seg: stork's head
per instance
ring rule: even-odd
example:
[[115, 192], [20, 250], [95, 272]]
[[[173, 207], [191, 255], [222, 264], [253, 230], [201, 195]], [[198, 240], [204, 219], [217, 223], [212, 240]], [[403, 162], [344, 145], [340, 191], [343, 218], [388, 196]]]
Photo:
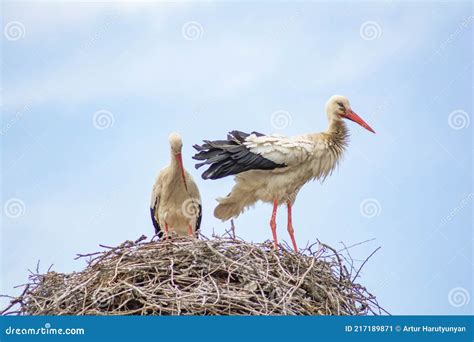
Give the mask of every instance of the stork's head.
[[182, 141], [181, 136], [177, 133], [174, 132], [169, 135], [169, 140], [171, 151], [172, 157], [175, 158], [175, 159], [179, 166], [183, 182], [186, 189], [187, 189], [187, 187], [184, 169], [182, 158]]
[[361, 118], [352, 110], [348, 99], [341, 95], [333, 95], [326, 104], [326, 110], [329, 120], [337, 120], [348, 119], [357, 123], [371, 132], [374, 133], [376, 132]]
[[181, 136], [177, 133], [174, 132], [169, 135], [169, 141], [172, 153], [176, 155], [176, 154], [180, 154], [182, 149], [182, 141]]

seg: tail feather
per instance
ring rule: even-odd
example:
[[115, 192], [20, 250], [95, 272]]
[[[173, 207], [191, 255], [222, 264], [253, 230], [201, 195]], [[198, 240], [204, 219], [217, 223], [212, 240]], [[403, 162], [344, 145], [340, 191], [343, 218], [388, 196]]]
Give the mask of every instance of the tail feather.
[[[233, 131], [228, 133], [227, 140], [205, 140], [203, 145], [193, 145], [197, 152], [192, 158], [200, 162], [195, 165], [197, 169], [206, 165], [210, 165], [208, 169], [202, 174], [202, 179], [217, 179], [251, 170], [271, 170], [278, 168], [285, 167], [285, 164], [278, 164], [262, 156], [261, 154], [252, 152], [245, 144], [246, 139], [250, 134], [238, 131]], [[263, 134], [256, 132], [250, 133], [259, 136], [263, 136]]]
[[227, 204], [220, 204], [215, 208], [214, 212], [214, 216], [219, 219], [223, 221], [226, 221], [232, 218], [236, 217], [240, 214], [242, 210], [239, 206], [234, 203], [231, 203]]
[[222, 221], [226, 221], [232, 218], [238, 217], [245, 209], [255, 203], [257, 200], [253, 192], [245, 192], [242, 190], [234, 187], [232, 191], [227, 197], [223, 198], [218, 198], [219, 205], [215, 208], [214, 212], [214, 216]]

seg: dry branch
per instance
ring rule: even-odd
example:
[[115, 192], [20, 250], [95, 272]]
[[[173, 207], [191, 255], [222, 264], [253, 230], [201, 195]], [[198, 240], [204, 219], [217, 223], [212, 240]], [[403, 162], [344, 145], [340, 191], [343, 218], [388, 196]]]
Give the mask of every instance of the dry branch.
[[282, 245], [280, 251], [274, 251], [271, 243], [255, 244], [236, 239], [219, 237], [211, 239], [176, 238], [163, 242], [147, 241], [142, 237], [135, 241], [128, 241], [116, 247], [102, 246], [106, 251], [77, 255], [87, 259], [87, 267], [81, 272], [65, 274], [50, 271], [45, 274], [33, 274], [22, 295], [14, 299], [2, 314], [39, 315], [356, 315], [381, 314], [383, 310], [372, 295], [362, 286], [354, 282], [359, 272], [352, 278], [343, 262], [344, 258], [335, 249], [320, 243], [311, 245], [304, 253], [296, 254]]

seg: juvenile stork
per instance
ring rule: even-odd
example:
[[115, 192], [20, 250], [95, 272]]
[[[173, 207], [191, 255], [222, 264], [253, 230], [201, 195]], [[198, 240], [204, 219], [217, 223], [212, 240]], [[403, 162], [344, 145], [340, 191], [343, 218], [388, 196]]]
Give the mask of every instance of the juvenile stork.
[[343, 119], [348, 119], [354, 121], [374, 134], [376, 132], [352, 110], [347, 98], [339, 95], [333, 95], [326, 104], [326, 111], [330, 127], [324, 132], [318, 133], [310, 133], [294, 137], [286, 137], [274, 135], [266, 135], [256, 132], [249, 134], [238, 131], [233, 131], [228, 134], [227, 140], [205, 141], [203, 145], [193, 146], [198, 152], [193, 158], [201, 162], [196, 164], [196, 168], [206, 165], [211, 165], [202, 175], [202, 179], [217, 179], [236, 174], [235, 184], [230, 193], [224, 198], [218, 198], [219, 205], [215, 209], [214, 216], [224, 221], [238, 216], [244, 210], [259, 200], [273, 204], [273, 210], [270, 222], [275, 249], [278, 245], [276, 230], [276, 216], [278, 205], [286, 203], [288, 211], [288, 223], [287, 227], [295, 252], [297, 248], [292, 221], [292, 207], [299, 191], [306, 182], [317, 179], [323, 181], [337, 166], [348, 143], [349, 132]]
[[159, 173], [153, 188], [150, 208], [151, 216], [155, 228], [155, 232], [161, 239], [164, 235], [166, 239], [171, 231], [180, 236], [190, 235], [195, 236], [200, 227], [202, 214], [200, 194], [197, 186], [192, 177], [184, 168], [182, 158], [182, 140], [179, 134], [173, 132], [169, 137], [170, 148], [171, 152], [171, 163]]

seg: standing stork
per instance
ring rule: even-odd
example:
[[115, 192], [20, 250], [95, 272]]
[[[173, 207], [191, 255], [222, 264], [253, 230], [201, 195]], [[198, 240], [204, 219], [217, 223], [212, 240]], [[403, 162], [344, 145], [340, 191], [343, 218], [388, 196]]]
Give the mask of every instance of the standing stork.
[[354, 121], [371, 132], [376, 132], [352, 110], [347, 98], [339, 95], [333, 95], [326, 104], [326, 111], [329, 123], [328, 129], [324, 132], [306, 134], [294, 137], [286, 137], [274, 135], [266, 135], [256, 132], [249, 134], [238, 131], [233, 131], [228, 134], [227, 140], [205, 141], [203, 145], [193, 146], [198, 152], [193, 158], [201, 162], [196, 164], [196, 168], [206, 165], [211, 165], [202, 175], [202, 179], [217, 179], [236, 174], [235, 183], [230, 194], [223, 198], [218, 199], [219, 205], [215, 208], [214, 216], [224, 221], [236, 217], [247, 208], [259, 200], [273, 204], [273, 210], [270, 222], [275, 249], [278, 245], [276, 230], [276, 217], [277, 209], [280, 204], [286, 203], [288, 211], [288, 223], [287, 227], [295, 252], [297, 248], [292, 221], [292, 207], [299, 191], [306, 182], [317, 179], [323, 181], [337, 166], [348, 143], [349, 132], [343, 119], [348, 119]]
[[171, 133], [169, 138], [171, 157], [171, 163], [160, 172], [153, 187], [150, 209], [152, 221], [155, 228], [155, 233], [161, 238], [163, 234], [162, 228], [166, 239], [170, 232], [174, 232], [178, 235], [183, 236], [188, 235], [195, 236], [200, 227], [202, 214], [200, 194], [197, 186], [192, 177], [184, 168], [182, 158], [182, 140], [179, 134], [175, 133]]

